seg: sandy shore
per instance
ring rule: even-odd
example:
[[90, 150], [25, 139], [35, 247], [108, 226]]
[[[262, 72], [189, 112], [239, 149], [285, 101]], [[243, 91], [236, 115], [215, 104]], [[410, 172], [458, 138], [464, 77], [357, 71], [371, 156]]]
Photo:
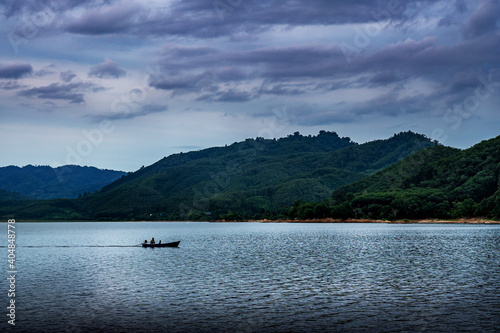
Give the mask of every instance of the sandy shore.
[[[246, 221], [249, 222], [272, 223], [379, 223], [402, 224], [500, 224], [500, 221], [488, 220], [489, 219], [476, 218], [466, 219], [464, 218], [456, 220], [429, 219], [415, 220], [382, 220], [360, 219], [350, 219], [344, 220], [328, 218], [323, 219], [301, 220], [258, 220]], [[227, 221], [223, 220], [217, 222], [236, 222], [234, 221]]]

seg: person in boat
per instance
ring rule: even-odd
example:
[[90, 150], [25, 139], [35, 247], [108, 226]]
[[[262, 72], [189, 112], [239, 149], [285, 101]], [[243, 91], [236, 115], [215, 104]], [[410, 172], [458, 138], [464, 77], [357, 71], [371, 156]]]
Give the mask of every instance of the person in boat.
[[155, 244], [155, 242], [154, 237], [153, 237], [150, 242], [150, 244]]
[[144, 244], [147, 244], [147, 238], [144, 242]]
[[161, 240], [160, 239], [159, 244], [161, 244]]

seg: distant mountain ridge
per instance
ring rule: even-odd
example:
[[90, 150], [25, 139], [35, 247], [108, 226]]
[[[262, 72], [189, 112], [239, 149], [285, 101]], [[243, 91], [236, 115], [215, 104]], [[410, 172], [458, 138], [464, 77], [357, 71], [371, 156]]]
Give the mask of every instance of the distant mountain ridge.
[[[411, 131], [399, 133], [388, 139], [359, 144], [352, 142], [350, 138], [341, 138], [334, 132], [321, 131], [315, 136], [304, 136], [297, 132], [281, 139], [267, 139], [261, 138], [249, 139], [229, 145], [185, 153], [170, 155], [151, 165], [117, 179], [96, 192], [78, 199], [62, 199], [25, 202], [17, 212], [18, 217], [26, 219], [49, 220], [215, 220], [270, 219], [283, 218], [296, 200], [315, 201], [329, 198], [334, 190], [367, 177], [402, 160], [420, 150], [438, 145], [436, 141]], [[0, 205], [0, 216], [11, 216], [13, 208], [3, 209]]]
[[35, 199], [76, 198], [80, 195], [96, 191], [126, 174], [124, 171], [104, 170], [93, 167], [70, 165], [53, 168], [49, 166], [38, 166], [28, 165], [23, 167], [12, 166], [0, 167], [0, 189], [11, 192], [15, 192], [27, 197]]
[[438, 144], [422, 135], [411, 132], [403, 132], [385, 140], [379, 140], [359, 145], [348, 138], [341, 138], [334, 132], [321, 131], [317, 136], [303, 136], [297, 132], [282, 139], [250, 139], [224, 147], [211, 148], [195, 152], [171, 155], [150, 166], [128, 175], [106, 186], [100, 191], [84, 200], [96, 219], [109, 219], [117, 217], [123, 219], [148, 219], [191, 220], [224, 218], [236, 214], [242, 218], [265, 216], [271, 218], [297, 200], [320, 200], [327, 197], [337, 188], [363, 178], [396, 162], [421, 149]]

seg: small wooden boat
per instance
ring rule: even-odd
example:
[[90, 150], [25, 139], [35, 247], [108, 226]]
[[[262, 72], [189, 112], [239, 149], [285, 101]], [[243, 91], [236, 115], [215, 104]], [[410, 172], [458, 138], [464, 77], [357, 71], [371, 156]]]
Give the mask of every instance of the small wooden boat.
[[142, 247], [153, 247], [151, 248], [158, 247], [178, 247], [180, 241], [176, 241], [178, 242], [162, 243], [157, 243], [153, 244], [147, 243], [142, 243]]

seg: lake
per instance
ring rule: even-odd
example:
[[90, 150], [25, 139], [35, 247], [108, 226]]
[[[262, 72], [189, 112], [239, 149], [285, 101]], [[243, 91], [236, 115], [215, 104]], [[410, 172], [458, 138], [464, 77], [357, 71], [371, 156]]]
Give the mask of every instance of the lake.
[[[16, 223], [16, 326], [14, 331], [45, 332], [145, 332], [157, 330], [168, 332], [449, 332], [497, 332], [500, 325], [500, 225], [439, 225], [353, 224], [139, 222]], [[139, 243], [152, 237], [165, 243], [180, 240], [179, 248], [142, 248]], [[4, 302], [0, 332], [9, 327], [6, 314], [8, 282], [4, 277], [1, 284]], [[7, 223], [1, 223], [3, 230], [4, 276], [8, 277], [7, 248]]]

